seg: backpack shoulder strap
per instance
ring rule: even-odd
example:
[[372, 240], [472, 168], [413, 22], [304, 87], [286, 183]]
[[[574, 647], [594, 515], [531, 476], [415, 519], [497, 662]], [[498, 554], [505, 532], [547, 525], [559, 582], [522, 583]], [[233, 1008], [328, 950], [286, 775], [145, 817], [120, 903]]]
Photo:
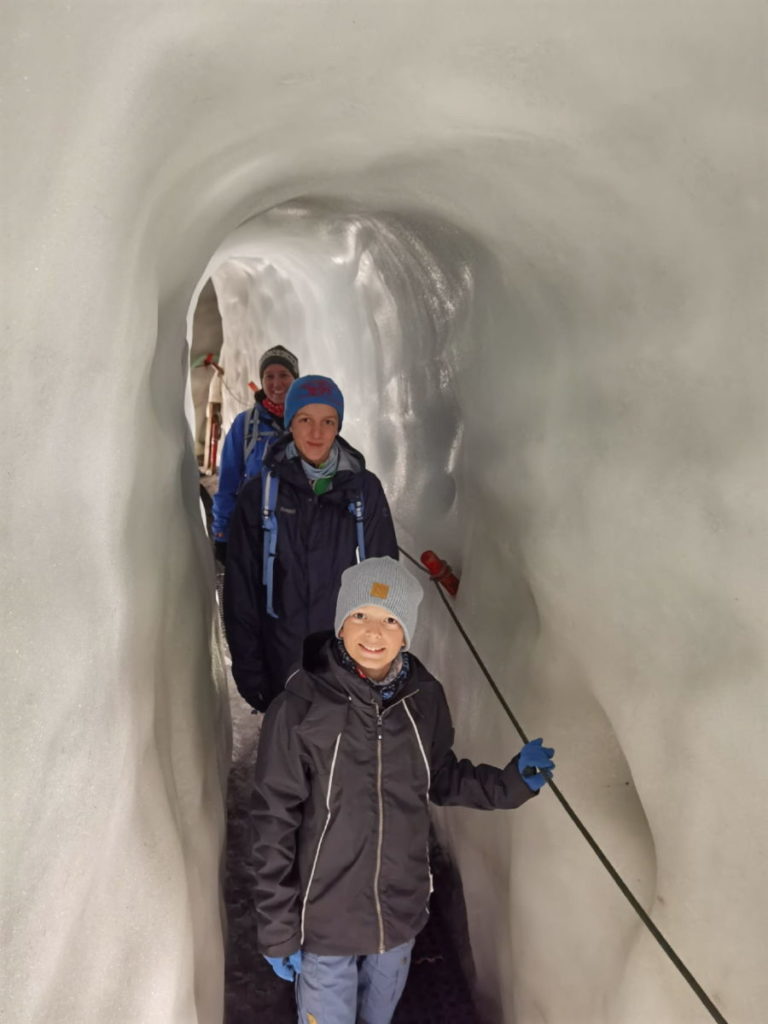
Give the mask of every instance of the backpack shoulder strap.
[[258, 441], [258, 436], [257, 423], [259, 411], [258, 407], [255, 402], [252, 407], [247, 411], [244, 425], [243, 446], [243, 463], [246, 464], [250, 455]]
[[348, 511], [354, 516], [356, 524], [356, 532], [359, 562], [366, 560], [364, 529], [364, 505], [362, 491], [356, 498], [348, 504]]
[[255, 404], [250, 411], [244, 434], [244, 465], [248, 460], [259, 443], [263, 441], [263, 450], [260, 455], [260, 461], [264, 458], [270, 446], [279, 436], [281, 432], [279, 427], [275, 422], [261, 420], [259, 407]]
[[266, 609], [269, 616], [273, 618], [279, 618], [274, 610], [274, 566], [276, 558], [278, 523], [275, 511], [279, 486], [279, 479], [266, 466], [262, 466], [261, 476], [262, 482], [262, 511], [263, 557], [262, 582], [266, 589]]

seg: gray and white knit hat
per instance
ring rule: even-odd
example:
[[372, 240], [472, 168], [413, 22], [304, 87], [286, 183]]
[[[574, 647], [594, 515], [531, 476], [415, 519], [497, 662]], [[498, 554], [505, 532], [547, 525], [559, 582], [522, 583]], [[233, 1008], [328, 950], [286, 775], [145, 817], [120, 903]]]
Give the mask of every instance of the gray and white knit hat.
[[418, 607], [423, 595], [423, 590], [418, 580], [397, 561], [387, 556], [370, 558], [348, 568], [343, 573], [336, 607], [335, 630], [337, 636], [347, 617], [361, 607], [371, 605], [385, 608], [403, 627], [405, 648], [409, 647], [417, 622]]
[[261, 380], [267, 367], [271, 365], [278, 364], [288, 369], [294, 378], [298, 378], [299, 374], [299, 363], [298, 359], [294, 354], [284, 347], [280, 345], [276, 345], [265, 352], [261, 357], [259, 361], [259, 379]]

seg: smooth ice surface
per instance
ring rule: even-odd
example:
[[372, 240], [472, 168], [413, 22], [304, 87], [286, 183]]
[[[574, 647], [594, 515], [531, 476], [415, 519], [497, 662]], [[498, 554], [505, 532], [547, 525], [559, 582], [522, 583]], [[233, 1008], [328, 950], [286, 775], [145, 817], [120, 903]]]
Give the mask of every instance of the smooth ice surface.
[[[6, 669], [4, 1019], [62, 1024], [182, 1024], [220, 1021], [222, 943], [217, 888], [227, 727], [222, 690], [208, 671], [211, 563], [201, 531], [192, 438], [185, 416], [185, 319], [194, 291], [212, 272], [224, 313], [224, 343], [244, 380], [254, 373], [243, 343], [280, 340], [299, 351], [304, 368], [337, 374], [349, 398], [348, 433], [386, 482], [408, 547], [435, 547], [462, 571], [458, 610], [529, 732], [556, 744], [560, 785], [731, 1024], [754, 1024], [768, 1004], [764, 959], [768, 913], [766, 786], [766, 436], [763, 7], [753, 0], [731, 3], [352, 2], [44, 4], [14, 0], [6, 12], [2, 68], [4, 125], [13, 135], [3, 163], [6, 405], [3, 663]], [[507, 816], [447, 810], [439, 821], [462, 870], [482, 999], [504, 1024], [698, 1024], [710, 1019], [638, 922], [552, 798]], [[501, 761], [519, 745], [435, 600], [427, 602], [417, 645], [450, 689], [461, 753]]]

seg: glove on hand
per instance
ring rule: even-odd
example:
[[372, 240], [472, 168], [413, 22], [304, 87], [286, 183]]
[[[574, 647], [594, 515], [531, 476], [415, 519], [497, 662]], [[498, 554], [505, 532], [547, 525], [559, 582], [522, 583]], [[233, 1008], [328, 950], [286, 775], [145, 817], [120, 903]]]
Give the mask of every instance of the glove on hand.
[[214, 541], [214, 557], [222, 566], [226, 566], [227, 550], [227, 541]]
[[551, 779], [555, 766], [551, 759], [554, 753], [554, 748], [542, 747], [543, 740], [539, 738], [525, 744], [520, 752], [518, 760], [518, 769], [525, 783], [532, 791], [537, 792]]
[[302, 955], [300, 950], [286, 957], [264, 957], [277, 975], [279, 977], [287, 981], [294, 981], [296, 976], [301, 973], [301, 963]]

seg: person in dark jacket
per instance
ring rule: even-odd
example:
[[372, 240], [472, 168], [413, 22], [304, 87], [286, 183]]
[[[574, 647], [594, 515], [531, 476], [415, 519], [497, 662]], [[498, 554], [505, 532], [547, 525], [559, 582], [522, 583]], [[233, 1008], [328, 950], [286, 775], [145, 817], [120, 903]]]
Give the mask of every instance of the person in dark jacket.
[[428, 848], [430, 802], [488, 810], [516, 808], [534, 796], [552, 777], [554, 750], [532, 740], [504, 768], [458, 760], [453, 751], [454, 730], [442, 686], [408, 650], [422, 593], [420, 585], [400, 563], [386, 557], [369, 559], [344, 571], [332, 630], [305, 641], [303, 660], [265, 716], [255, 767], [255, 895], [260, 950], [281, 978], [295, 980], [300, 1024], [389, 1024], [406, 981], [414, 937], [426, 923], [431, 885]]
[[[282, 688], [291, 667], [300, 660], [304, 636], [331, 627], [342, 571], [356, 562], [361, 540], [365, 556], [398, 555], [397, 541], [386, 497], [378, 478], [366, 469], [364, 457], [338, 435], [343, 418], [343, 396], [332, 379], [307, 375], [294, 382], [286, 397], [284, 418], [291, 431], [272, 445], [265, 460], [267, 490], [272, 498], [276, 544], [274, 561], [268, 556], [265, 576], [264, 486], [261, 477], [248, 482], [241, 492], [231, 525], [223, 605], [226, 636], [229, 644], [234, 678], [240, 693], [256, 710], [263, 711]], [[362, 522], [356, 522], [355, 507], [358, 502]]]
[[283, 346], [277, 345], [266, 351], [259, 360], [259, 376], [261, 387], [256, 393], [253, 407], [237, 415], [227, 433], [221, 455], [217, 491], [213, 499], [213, 514], [212, 533], [215, 556], [222, 565], [226, 564], [230, 523], [238, 495], [245, 481], [260, 475], [265, 454], [269, 447], [284, 431], [283, 415], [285, 398], [292, 383], [299, 375], [299, 363], [295, 355]]

